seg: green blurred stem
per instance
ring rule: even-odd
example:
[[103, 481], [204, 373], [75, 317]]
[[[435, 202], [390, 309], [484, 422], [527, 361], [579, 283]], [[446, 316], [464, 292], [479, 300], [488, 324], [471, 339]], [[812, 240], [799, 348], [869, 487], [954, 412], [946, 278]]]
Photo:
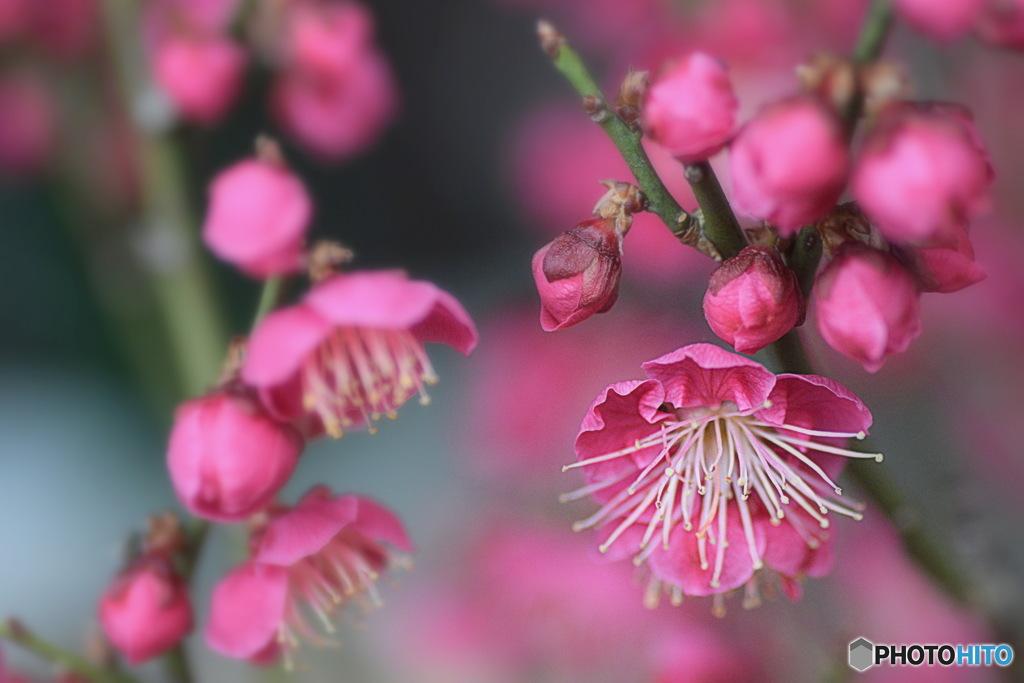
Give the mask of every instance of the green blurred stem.
[[134, 683], [134, 678], [114, 669], [103, 668], [79, 656], [67, 652], [35, 635], [17, 620], [9, 619], [0, 623], [0, 638], [15, 644], [48, 660], [71, 672], [79, 675], [94, 683]]
[[250, 331], [254, 330], [258, 323], [269, 313], [275, 308], [280, 298], [283, 289], [284, 279], [280, 277], [272, 277], [265, 281], [251, 327]]
[[787, 265], [793, 270], [796, 275], [800, 290], [804, 298], [804, 303], [808, 302], [817, 270], [822, 254], [822, 243], [821, 236], [815, 225], [810, 225], [804, 227], [797, 235], [787, 256]]
[[[147, 130], [136, 124], [135, 142], [142, 185], [142, 265], [155, 294], [173, 354], [182, 393], [193, 396], [204, 391], [215, 377], [225, 352], [227, 335], [214, 291], [204, 265], [199, 246], [196, 221], [189, 211], [189, 200], [179, 151], [166, 131]], [[102, 0], [108, 54], [117, 76], [117, 90], [129, 119], [138, 122], [133, 108], [141, 102], [149, 84], [139, 38], [139, 3], [134, 0]]]
[[611, 108], [577, 52], [569, 46], [562, 35], [550, 24], [542, 21], [537, 27], [542, 46], [551, 57], [554, 65], [565, 77], [583, 100], [584, 108], [594, 121], [599, 124], [618, 149], [648, 201], [648, 210], [656, 214], [682, 244], [698, 248], [700, 234], [695, 223], [667, 189], [651, 163], [641, 142], [641, 133], [633, 129]]
[[893, 21], [893, 13], [890, 0], [872, 0], [856, 44], [853, 55], [854, 62], [859, 65], [874, 61], [881, 54], [891, 29]]
[[716, 247], [723, 259], [733, 258], [747, 245], [745, 237], [712, 167], [708, 161], [686, 165], [684, 174], [701, 208], [703, 219], [703, 232]]

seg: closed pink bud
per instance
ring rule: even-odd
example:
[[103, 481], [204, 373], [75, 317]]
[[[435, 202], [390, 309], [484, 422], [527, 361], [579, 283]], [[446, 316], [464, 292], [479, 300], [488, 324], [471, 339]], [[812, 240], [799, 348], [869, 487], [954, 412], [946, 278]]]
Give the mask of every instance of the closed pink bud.
[[34, 174], [42, 170], [52, 157], [57, 141], [57, 115], [53, 96], [44, 80], [28, 72], [21, 72], [3, 76], [0, 80], [0, 167], [0, 173], [17, 177]]
[[937, 40], [950, 41], [964, 35], [973, 25], [986, 0], [893, 0], [893, 6], [905, 21], [919, 31]]
[[617, 300], [621, 269], [622, 237], [616, 229], [614, 219], [596, 218], [581, 223], [571, 230], [564, 232], [534, 255], [532, 263], [533, 275], [541, 300], [541, 326], [546, 331], [554, 331], [577, 324], [597, 313], [607, 312]]
[[841, 123], [835, 112], [812, 96], [798, 96], [768, 106], [744, 126], [730, 146], [730, 167], [736, 208], [741, 212], [769, 222], [786, 236], [795, 234], [803, 226], [821, 219], [834, 205], [842, 192], [847, 177], [849, 154]]
[[685, 163], [704, 160], [721, 150], [733, 134], [738, 103], [733, 91], [725, 65], [704, 53], [694, 53], [679, 61], [649, 88], [643, 111], [644, 126], [650, 136], [674, 156]]
[[930, 245], [955, 243], [971, 218], [983, 212], [989, 205], [993, 172], [985, 150], [967, 111], [961, 108], [930, 104], [897, 106], [887, 110], [866, 141], [854, 171], [851, 184], [853, 193], [862, 209], [890, 241]]
[[214, 123], [224, 116], [239, 94], [245, 63], [245, 51], [229, 38], [215, 37], [204, 38], [176, 36], [167, 38], [158, 45], [155, 54], [154, 77], [182, 117], [193, 122], [206, 125]]
[[358, 67], [366, 51], [372, 49], [373, 17], [365, 7], [353, 3], [343, 2], [338, 4], [298, 4], [289, 10], [285, 48], [288, 67], [321, 74], [346, 74], [350, 69]]
[[302, 268], [305, 237], [313, 211], [312, 200], [300, 180], [286, 168], [274, 162], [250, 159], [238, 163], [223, 171], [212, 181], [209, 194], [210, 202], [203, 230], [204, 241], [216, 255], [254, 277], [263, 278], [296, 272]]
[[749, 354], [754, 353], [780, 338], [803, 319], [803, 300], [795, 274], [784, 264], [775, 249], [761, 246], [745, 247], [736, 257], [725, 260], [711, 275], [703, 303], [704, 314], [713, 332], [740, 352]]
[[910, 273], [895, 259], [886, 253], [859, 245], [852, 245], [842, 251], [818, 276], [815, 288], [817, 327], [822, 337], [834, 350], [861, 363], [868, 372], [876, 372], [889, 354], [904, 352], [921, 331], [919, 312], [919, 290]]
[[135, 665], [161, 654], [174, 646], [192, 630], [193, 614], [187, 587], [166, 559], [158, 557], [143, 557], [130, 565], [117, 576], [101, 597], [99, 608], [99, 617], [104, 632], [114, 647], [122, 653], [131, 664]]
[[240, 392], [226, 390], [183, 403], [177, 410], [168, 448], [168, 467], [174, 488], [183, 505], [193, 514], [210, 520], [227, 522], [243, 520], [268, 506], [290, 477], [304, 445], [303, 439], [293, 427], [276, 421], [266, 414], [257, 401]]

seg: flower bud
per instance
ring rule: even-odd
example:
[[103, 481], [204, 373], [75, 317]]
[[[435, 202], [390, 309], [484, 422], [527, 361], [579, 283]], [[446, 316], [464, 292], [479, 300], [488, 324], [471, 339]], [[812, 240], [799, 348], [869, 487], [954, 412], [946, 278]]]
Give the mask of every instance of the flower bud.
[[834, 350], [861, 363], [868, 372], [877, 372], [888, 355], [905, 351], [912, 340], [920, 334], [919, 291], [912, 276], [895, 258], [884, 252], [859, 245], [851, 244], [841, 251], [818, 276], [815, 288], [817, 328], [822, 337]]
[[738, 104], [724, 65], [709, 55], [697, 52], [685, 57], [663, 74], [648, 90], [643, 112], [644, 126], [648, 134], [671, 154], [684, 163], [702, 161], [717, 153], [727, 143], [733, 132]]
[[213, 37], [205, 38], [179, 37], [167, 37], [158, 47], [155, 54], [154, 71], [155, 78], [183, 118], [193, 122], [206, 125], [213, 124], [225, 115], [239, 93], [245, 65], [245, 51], [228, 38]]
[[265, 508], [289, 479], [304, 445], [301, 435], [290, 425], [275, 421], [265, 413], [256, 400], [239, 391], [229, 389], [186, 402], [178, 408], [168, 447], [168, 466], [174, 488], [183, 505], [195, 515], [215, 521], [240, 521]]
[[148, 556], [135, 561], [119, 574], [103, 594], [99, 606], [99, 618], [106, 636], [131, 664], [135, 665], [161, 654], [175, 645], [192, 630], [193, 615], [186, 585], [164, 557]]
[[1004, 0], [1000, 2], [991, 2], [983, 9], [976, 28], [981, 38], [992, 44], [1019, 50], [1024, 49], [1024, 0]]
[[302, 265], [304, 239], [312, 214], [312, 201], [300, 180], [281, 164], [261, 159], [250, 159], [238, 163], [220, 173], [210, 185], [210, 203], [203, 230], [204, 241], [216, 255], [254, 277], [264, 278], [297, 272]]
[[730, 165], [736, 210], [772, 223], [784, 236], [794, 235], [804, 225], [815, 222], [827, 213], [839, 198], [846, 180], [849, 155], [841, 124], [834, 112], [813, 96], [796, 96], [766, 107], [744, 126], [730, 146]]
[[986, 152], [967, 110], [940, 104], [904, 105], [888, 108], [866, 141], [852, 176], [851, 189], [860, 206], [887, 238], [893, 241], [928, 245], [956, 243], [958, 234], [966, 228], [968, 220], [988, 207], [990, 200], [989, 189], [994, 176]]
[[758, 246], [745, 247], [736, 257], [725, 260], [711, 275], [703, 303], [705, 316], [713, 332], [740, 352], [752, 354], [780, 338], [803, 319], [803, 300], [795, 274], [786, 266], [773, 248]]
[[928, 36], [941, 41], [952, 41], [967, 32], [973, 25], [986, 0], [893, 0], [893, 6], [906, 22]]
[[534, 255], [532, 263], [534, 278], [542, 303], [541, 324], [544, 331], [554, 331], [577, 324], [595, 314], [608, 311], [617, 300], [621, 269], [622, 236], [616, 229], [616, 221], [612, 218], [595, 218], [581, 223], [571, 230], [564, 232]]

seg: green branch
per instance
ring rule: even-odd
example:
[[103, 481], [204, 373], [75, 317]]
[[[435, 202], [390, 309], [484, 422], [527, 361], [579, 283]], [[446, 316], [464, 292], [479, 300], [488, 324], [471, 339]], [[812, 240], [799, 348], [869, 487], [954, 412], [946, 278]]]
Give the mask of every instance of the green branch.
[[0, 623], [0, 638], [7, 640], [56, 664], [70, 672], [80, 675], [93, 683], [134, 683], [135, 679], [119, 671], [99, 666], [80, 656], [69, 653], [35, 635], [16, 619], [9, 619]]
[[538, 25], [538, 35], [542, 46], [552, 59], [554, 65], [566, 78], [583, 100], [584, 108], [594, 121], [602, 127], [622, 156], [647, 199], [648, 210], [656, 214], [682, 244], [707, 252], [700, 246], [700, 233], [696, 224], [670, 193], [653, 167], [641, 142], [641, 134], [633, 129], [614, 111], [609, 107], [604, 96], [577, 52], [568, 45], [564, 37], [549, 22], [541, 21]]

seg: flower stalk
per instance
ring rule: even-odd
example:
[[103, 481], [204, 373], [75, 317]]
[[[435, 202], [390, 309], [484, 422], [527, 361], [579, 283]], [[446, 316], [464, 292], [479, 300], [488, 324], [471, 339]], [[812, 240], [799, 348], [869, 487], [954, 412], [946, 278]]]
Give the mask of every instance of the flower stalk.
[[95, 664], [80, 656], [68, 652], [37, 636], [19, 621], [12, 618], [0, 623], [0, 639], [4, 639], [59, 665], [68, 671], [79, 675], [94, 683], [133, 683], [136, 679], [120, 671]]

